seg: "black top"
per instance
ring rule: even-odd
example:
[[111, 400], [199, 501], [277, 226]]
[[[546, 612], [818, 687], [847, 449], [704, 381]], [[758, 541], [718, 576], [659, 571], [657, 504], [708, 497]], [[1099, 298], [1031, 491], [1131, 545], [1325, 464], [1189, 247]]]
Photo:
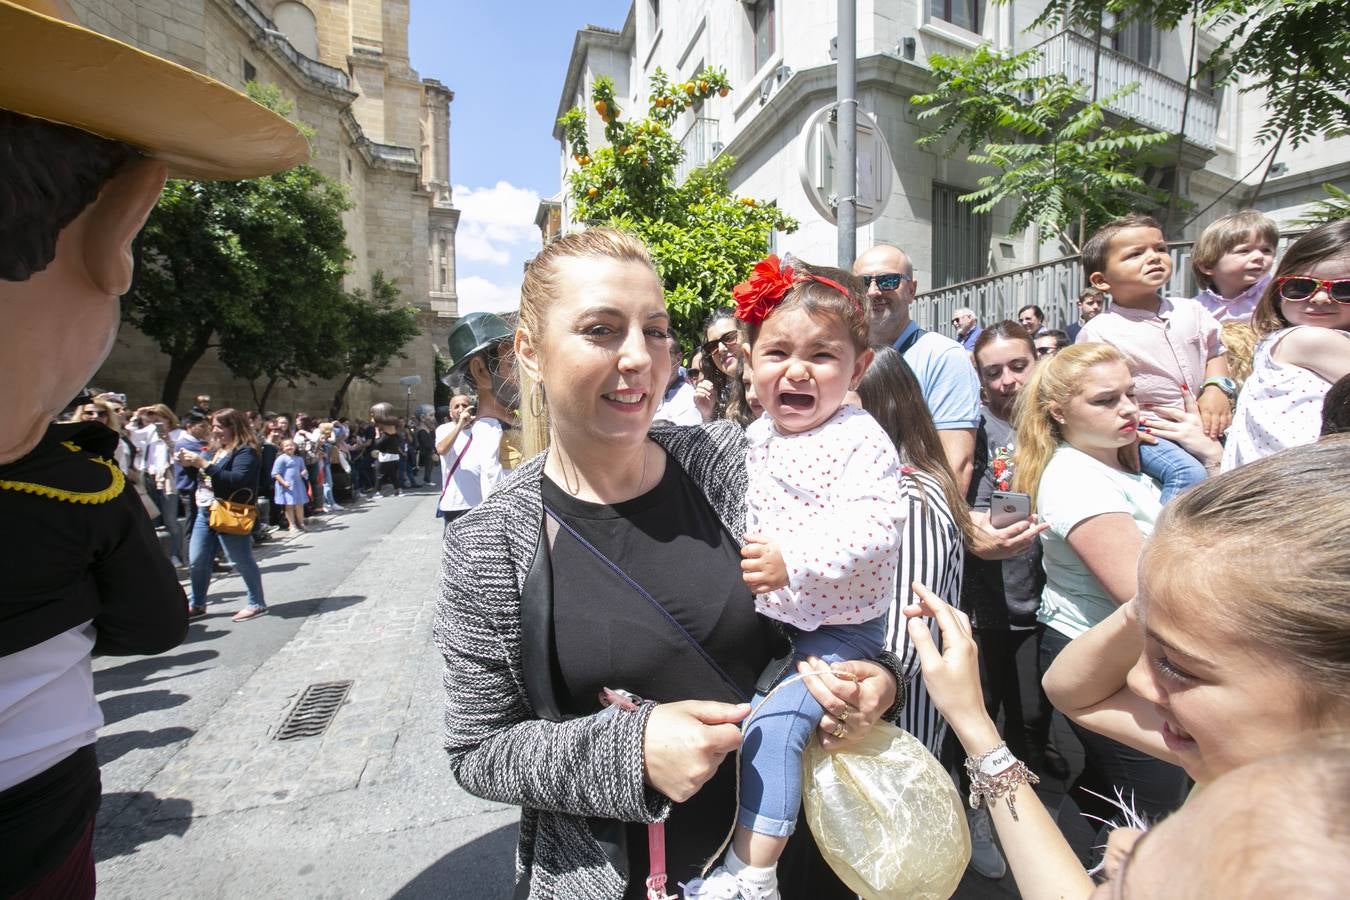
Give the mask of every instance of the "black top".
[[[1001, 561], [981, 560], [973, 554], [966, 554], [961, 606], [973, 612], [975, 628], [1022, 630], [1034, 628], [1045, 581], [1041, 543], [1038, 537], [1029, 552]], [[1011, 425], [995, 416], [987, 406], [982, 406], [974, 453], [973, 472], [967, 498], [973, 509], [988, 511], [993, 490], [1010, 491], [1013, 478], [1014, 430]]]
[[270, 497], [273, 492], [270, 486], [272, 482], [272, 470], [280, 449], [278, 445], [266, 441], [260, 444], [260, 462], [258, 467], [257, 494], [264, 497]]
[[398, 454], [402, 452], [402, 439], [395, 433], [393, 434], [381, 434], [375, 444], [375, 448], [378, 452], [386, 454]]
[[[8, 561], [0, 591], [0, 656], [32, 647], [92, 618], [97, 634], [95, 652], [107, 654], [154, 654], [176, 647], [186, 635], [186, 599], [135, 492], [109, 468], [119, 438], [99, 422], [51, 425], [39, 444], [26, 456], [0, 468], [0, 544]], [[39, 485], [63, 499], [17, 485]]]
[[239, 444], [222, 458], [207, 465], [202, 471], [211, 478], [213, 494], [220, 500], [248, 504], [254, 503], [259, 484], [261, 465], [259, 453], [247, 444]]
[[[735, 703], [751, 696], [764, 659], [772, 658], [776, 633], [771, 621], [754, 613], [753, 597], [741, 578], [739, 544], [725, 530], [695, 482], [676, 464], [668, 461], [660, 484], [642, 496], [610, 506], [576, 500], [546, 477], [542, 481], [543, 502], [664, 606], [740, 686], [744, 696], [739, 698], [690, 644], [650, 603], [564, 530], [558, 531], [551, 554], [555, 647], [561, 682], [558, 698], [564, 717], [588, 715], [602, 708], [597, 696], [602, 687], [621, 688], [658, 702], [698, 699]], [[735, 817], [735, 755], [729, 756], [717, 774], [689, 801], [674, 806], [665, 831], [669, 886], [696, 876], [703, 862], [718, 848]], [[628, 825], [629, 897], [645, 897], [644, 881], [649, 869], [646, 825]], [[831, 887], [813, 883], [809, 897], [829, 896], [840, 888], [836, 880]], [[794, 871], [799, 853], [790, 848], [780, 871]], [[798, 829], [809, 846], [810, 836], [804, 824]], [[785, 886], [783, 897], [804, 896]], [[823, 868], [816, 857], [812, 869]]]

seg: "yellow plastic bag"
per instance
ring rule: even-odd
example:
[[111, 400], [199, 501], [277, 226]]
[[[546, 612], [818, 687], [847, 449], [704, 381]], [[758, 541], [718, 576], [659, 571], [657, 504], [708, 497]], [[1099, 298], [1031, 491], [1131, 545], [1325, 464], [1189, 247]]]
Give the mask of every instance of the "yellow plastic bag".
[[916, 738], [888, 723], [879, 723], [848, 749], [829, 754], [813, 739], [803, 753], [803, 799], [807, 821], [821, 853], [838, 877], [865, 900], [945, 900], [955, 892], [971, 855], [970, 837], [962, 802], [949, 774]]

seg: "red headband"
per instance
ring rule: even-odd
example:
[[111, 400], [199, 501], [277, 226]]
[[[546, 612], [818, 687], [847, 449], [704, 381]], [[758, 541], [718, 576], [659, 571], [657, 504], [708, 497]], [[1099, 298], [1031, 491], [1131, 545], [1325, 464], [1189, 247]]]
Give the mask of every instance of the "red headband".
[[781, 266], [778, 255], [772, 254], [755, 265], [749, 278], [732, 289], [736, 305], [735, 316], [738, 320], [751, 324], [760, 324], [784, 298], [793, 286], [804, 281], [814, 281], [828, 286], [840, 292], [861, 312], [861, 306], [845, 287], [833, 279], [813, 274], [805, 274], [799, 279], [791, 266]]

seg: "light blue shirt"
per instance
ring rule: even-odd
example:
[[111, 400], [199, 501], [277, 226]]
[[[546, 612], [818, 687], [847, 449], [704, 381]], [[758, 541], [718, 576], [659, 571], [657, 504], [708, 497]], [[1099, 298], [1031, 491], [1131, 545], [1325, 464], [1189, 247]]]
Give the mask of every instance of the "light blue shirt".
[[[937, 430], [955, 430], [978, 427], [980, 407], [980, 388], [977, 375], [967, 350], [954, 340], [933, 332], [925, 332], [903, 352], [903, 358], [914, 373]], [[895, 342], [894, 347], [898, 350], [920, 326], [911, 321]]]

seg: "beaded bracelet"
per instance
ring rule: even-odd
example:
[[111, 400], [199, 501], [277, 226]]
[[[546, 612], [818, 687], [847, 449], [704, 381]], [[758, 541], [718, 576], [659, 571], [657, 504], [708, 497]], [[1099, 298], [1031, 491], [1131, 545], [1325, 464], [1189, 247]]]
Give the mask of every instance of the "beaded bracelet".
[[998, 799], [1005, 797], [1014, 822], [1019, 820], [1015, 805], [1015, 791], [1020, 784], [1038, 784], [1039, 778], [1026, 765], [1011, 754], [1004, 742], [977, 757], [968, 757], [965, 766], [971, 782], [968, 802], [972, 809], [979, 809], [982, 803], [991, 808]]

